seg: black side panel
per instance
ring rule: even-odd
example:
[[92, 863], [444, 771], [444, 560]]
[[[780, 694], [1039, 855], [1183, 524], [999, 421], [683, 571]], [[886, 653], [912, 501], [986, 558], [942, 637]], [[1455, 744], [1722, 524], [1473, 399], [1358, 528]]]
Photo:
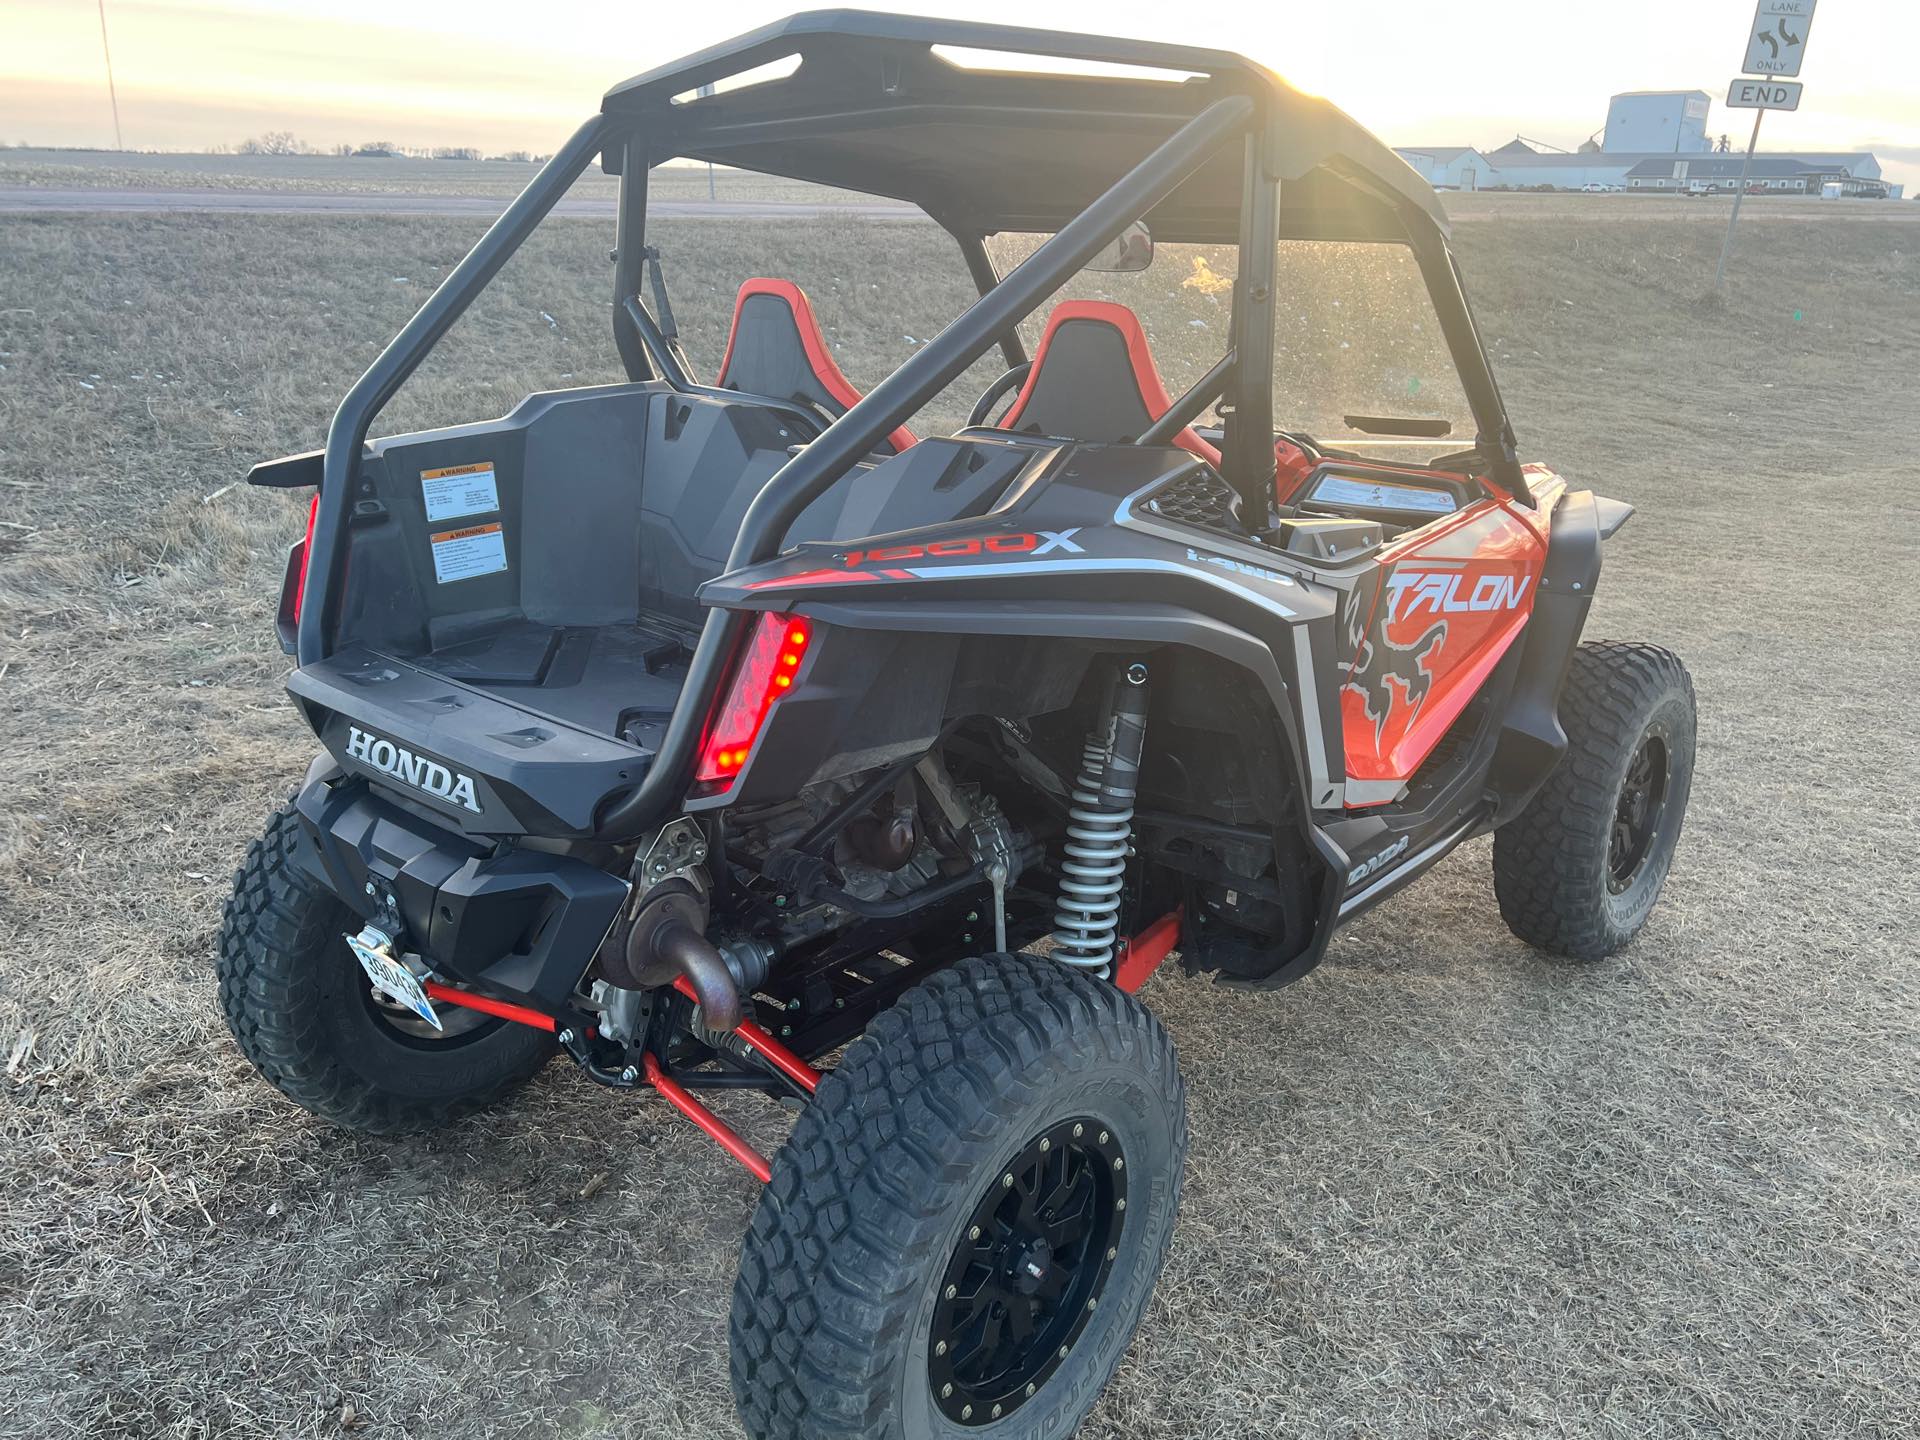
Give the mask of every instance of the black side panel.
[[988, 511], [1015, 477], [1036, 460], [1036, 451], [1019, 445], [983, 446], [956, 439], [929, 439], [873, 467], [858, 467], [806, 508], [788, 531], [788, 543], [888, 535], [904, 530], [976, 516]]
[[1492, 823], [1498, 826], [1522, 809], [1564, 754], [1568, 740], [1557, 715], [1558, 703], [1575, 648], [1580, 640], [1601, 568], [1602, 530], [1593, 492], [1573, 491], [1564, 494], [1553, 512], [1549, 549], [1532, 615], [1525, 634], [1519, 669], [1487, 781], [1498, 802]]
[[[647, 609], [697, 624], [703, 613], [693, 596], [699, 584], [721, 572], [748, 504], [774, 472], [788, 461], [787, 448], [808, 439], [787, 418], [748, 404], [735, 404], [699, 395], [662, 394], [647, 421], [645, 476], [639, 506], [646, 537], [636, 599]], [[575, 524], [592, 522], [576, 514]]]
[[1033, 378], [1031, 390], [1014, 426], [1017, 431], [1101, 443], [1128, 442], [1138, 437], [1154, 421], [1140, 393], [1123, 335], [1111, 325], [1095, 320], [1075, 319], [1062, 322], [1050, 337], [1044, 361]]
[[588, 625], [630, 622], [636, 618], [643, 554], [647, 413], [666, 397], [652, 396], [643, 403], [621, 402], [557, 406], [526, 431], [523, 468], [528, 479], [521, 510], [519, 606], [528, 620], [554, 625]]

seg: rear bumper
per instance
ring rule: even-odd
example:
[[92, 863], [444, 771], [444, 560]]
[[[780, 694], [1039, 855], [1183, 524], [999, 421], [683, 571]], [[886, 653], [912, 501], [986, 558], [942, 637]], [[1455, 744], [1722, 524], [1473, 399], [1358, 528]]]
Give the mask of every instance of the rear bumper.
[[434, 824], [376, 794], [366, 782], [323, 757], [315, 763], [295, 803], [309, 843], [303, 858], [309, 870], [357, 914], [368, 919], [389, 895], [406, 926], [405, 947], [425, 955], [435, 969], [458, 980], [553, 1008], [564, 1004], [617, 915], [630, 889], [626, 882], [576, 858], [517, 848], [495, 853], [496, 847]]

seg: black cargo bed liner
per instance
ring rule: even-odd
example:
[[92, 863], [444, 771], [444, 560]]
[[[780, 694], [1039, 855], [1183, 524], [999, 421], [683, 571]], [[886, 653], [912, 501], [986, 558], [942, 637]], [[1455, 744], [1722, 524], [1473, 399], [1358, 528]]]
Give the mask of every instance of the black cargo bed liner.
[[588, 626], [556, 626], [516, 619], [483, 636], [448, 644], [408, 662], [419, 669], [492, 694], [508, 704], [599, 734], [653, 749], [678, 699], [686, 675], [690, 651], [686, 636], [672, 628], [643, 622]]

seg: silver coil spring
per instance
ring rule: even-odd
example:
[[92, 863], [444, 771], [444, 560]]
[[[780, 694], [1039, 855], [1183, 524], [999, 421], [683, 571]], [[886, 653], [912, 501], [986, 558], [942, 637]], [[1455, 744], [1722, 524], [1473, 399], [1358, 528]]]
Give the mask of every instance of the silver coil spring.
[[1100, 792], [1113, 737], [1089, 734], [1072, 794], [1062, 876], [1054, 916], [1052, 959], [1107, 977], [1116, 952], [1120, 902], [1130, 842], [1133, 807], [1130, 794], [1122, 807]]

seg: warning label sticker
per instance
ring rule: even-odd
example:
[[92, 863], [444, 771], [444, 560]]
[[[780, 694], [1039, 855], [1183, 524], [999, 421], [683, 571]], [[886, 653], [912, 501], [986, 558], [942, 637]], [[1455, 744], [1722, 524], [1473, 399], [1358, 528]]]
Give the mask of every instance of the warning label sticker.
[[423, 471], [421, 477], [427, 519], [431, 522], [471, 515], [495, 512], [500, 509], [494, 465], [490, 460], [467, 465]]
[[506, 571], [507, 567], [503, 526], [498, 522], [436, 533], [430, 536], [435, 577], [440, 584]]

